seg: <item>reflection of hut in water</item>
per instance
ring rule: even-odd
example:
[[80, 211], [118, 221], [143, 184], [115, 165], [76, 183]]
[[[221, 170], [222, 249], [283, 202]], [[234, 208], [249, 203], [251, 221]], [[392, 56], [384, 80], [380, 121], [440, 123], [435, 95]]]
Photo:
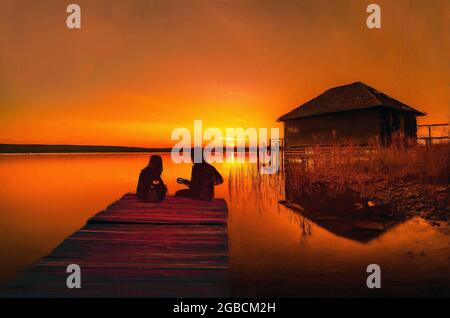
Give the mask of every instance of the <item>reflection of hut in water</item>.
[[332, 215], [322, 214], [315, 211], [313, 212], [305, 209], [300, 205], [286, 201], [279, 202], [294, 212], [299, 214], [302, 217], [300, 225], [302, 240], [307, 240], [308, 236], [312, 235], [311, 224], [306, 224], [311, 222], [335, 235], [361, 243], [367, 243], [377, 238], [383, 234], [389, 229], [400, 223], [397, 221], [384, 222], [360, 219], [356, 220], [348, 219]]
[[405, 104], [384, 94], [373, 88], [361, 82], [356, 82], [352, 84], [332, 88], [279, 118], [278, 121], [284, 122], [284, 141], [286, 147], [297, 146], [303, 146], [319, 144], [324, 145], [351, 143], [355, 145], [367, 145], [374, 141], [382, 145], [389, 145], [395, 133], [415, 141], [417, 133], [416, 117], [425, 114]]
[[356, 193], [343, 188], [330, 189], [329, 185], [326, 185], [320, 182], [311, 182], [305, 173], [299, 170], [305, 168], [304, 163], [300, 162], [285, 161], [285, 200], [280, 203], [310, 221], [334, 234], [345, 238], [364, 243], [368, 242], [382, 235], [386, 230], [402, 221], [404, 221], [401, 216], [395, 217], [391, 214], [390, 210], [382, 206], [368, 206], [368, 201], [363, 199]]

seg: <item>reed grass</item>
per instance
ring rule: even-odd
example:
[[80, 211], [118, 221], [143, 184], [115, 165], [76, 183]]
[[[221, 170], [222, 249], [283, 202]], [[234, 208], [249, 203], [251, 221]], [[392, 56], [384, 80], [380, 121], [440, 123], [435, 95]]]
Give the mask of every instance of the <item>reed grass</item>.
[[288, 171], [304, 179], [303, 182], [314, 182], [323, 181], [339, 183], [353, 183], [361, 179], [369, 178], [373, 180], [384, 179], [389, 181], [402, 179], [430, 184], [439, 184], [448, 186], [450, 181], [450, 144], [439, 144], [428, 146], [418, 145], [410, 147], [400, 147], [394, 146], [386, 148], [373, 149], [357, 154], [351, 146], [341, 147], [335, 147], [331, 150], [315, 147], [311, 154], [304, 156], [295, 164], [290, 164], [294, 170]]
[[[403, 205], [408, 200], [401, 200], [402, 196], [418, 193], [421, 202], [428, 206], [428, 202], [434, 202], [437, 210], [445, 209], [445, 197], [448, 193], [450, 178], [450, 144], [440, 144], [428, 146], [423, 145], [405, 146], [396, 144], [390, 147], [373, 147], [363, 148], [350, 145], [345, 146], [325, 147], [317, 146], [305, 149], [302, 154], [292, 155], [285, 154], [285, 164], [279, 174], [273, 175], [261, 175], [257, 166], [249, 164], [236, 165], [229, 169], [228, 183], [230, 199], [240, 205], [259, 206], [263, 209], [277, 204], [279, 199], [303, 203], [311, 203], [332, 208], [339, 206], [341, 210], [348, 210], [358, 202], [366, 204], [373, 199], [376, 203], [390, 202]], [[440, 194], [436, 196], [433, 189], [438, 189]]]

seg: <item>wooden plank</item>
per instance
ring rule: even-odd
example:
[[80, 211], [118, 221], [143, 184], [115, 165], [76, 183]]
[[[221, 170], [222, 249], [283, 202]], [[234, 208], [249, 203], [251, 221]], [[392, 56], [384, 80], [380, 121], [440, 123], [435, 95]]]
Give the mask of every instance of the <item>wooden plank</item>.
[[141, 202], [137, 200], [135, 195], [131, 194], [126, 194], [119, 200], [107, 207], [107, 209], [101, 212], [89, 220], [89, 223], [134, 223], [157, 224], [188, 224], [197, 225], [201, 224], [214, 225], [221, 225], [226, 224], [227, 214], [226, 202], [222, 199], [216, 199], [209, 202], [194, 200], [186, 198], [177, 198], [169, 196], [163, 202], [157, 203], [151, 203]]
[[[70, 236], [47, 256], [27, 269], [22, 276], [10, 285], [6, 291], [2, 292], [2, 296], [51, 297], [228, 297], [228, 281], [227, 277], [228, 265], [227, 208], [225, 200], [220, 199], [206, 202], [180, 198], [169, 197], [161, 203], [145, 203], [137, 201], [134, 194], [126, 194], [120, 199], [89, 220], [84, 227]], [[82, 272], [82, 289], [73, 290], [66, 288], [66, 269], [69, 264], [79, 264]]]

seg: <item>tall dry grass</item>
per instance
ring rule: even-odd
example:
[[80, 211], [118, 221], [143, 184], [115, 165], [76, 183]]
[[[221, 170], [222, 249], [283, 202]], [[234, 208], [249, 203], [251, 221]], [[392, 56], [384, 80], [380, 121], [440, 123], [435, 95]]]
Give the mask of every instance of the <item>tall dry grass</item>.
[[263, 205], [267, 205], [277, 204], [278, 200], [283, 198], [284, 179], [281, 173], [272, 175], [268, 174], [261, 174], [259, 168], [256, 164], [246, 164], [236, 164], [228, 167], [228, 193], [230, 201], [240, 204], [245, 204], [249, 202], [253, 204], [261, 204], [260, 208], [262, 209]]
[[336, 204], [343, 205], [346, 199], [350, 205], [354, 201], [358, 201], [359, 191], [367, 188], [367, 184], [379, 184], [378, 188], [382, 190], [384, 185], [388, 184], [396, 186], [401, 184], [410, 183], [443, 186], [450, 186], [450, 144], [443, 144], [428, 146], [421, 145], [407, 146], [397, 144], [388, 148], [375, 146], [363, 148], [350, 145], [345, 146], [323, 147], [319, 146], [307, 148], [295, 155], [285, 153], [285, 164], [278, 175], [261, 175], [257, 166], [249, 164], [234, 165], [228, 169], [228, 191], [231, 201], [238, 201], [240, 205], [246, 202], [262, 203], [271, 205], [282, 199], [296, 201], [300, 198], [319, 202], [336, 199]]
[[376, 147], [365, 148], [349, 146], [321, 147], [317, 146], [306, 150], [303, 154], [299, 153], [297, 157], [291, 155], [288, 159], [285, 166], [287, 187], [296, 189], [298, 195], [310, 192], [311, 188], [326, 184], [327, 189], [333, 188], [340, 190], [351, 189], [352, 185], [364, 182], [380, 182], [403, 181], [448, 186], [450, 182], [450, 143], [429, 146], [419, 145], [409, 146], [395, 145], [388, 148]]
[[449, 185], [450, 179], [450, 144], [439, 144], [429, 146], [419, 145], [407, 148], [400, 148], [392, 147], [388, 149], [383, 156], [377, 156], [370, 160], [366, 166], [362, 165], [358, 167], [367, 173], [384, 176], [390, 179], [400, 179], [405, 178], [425, 183]]

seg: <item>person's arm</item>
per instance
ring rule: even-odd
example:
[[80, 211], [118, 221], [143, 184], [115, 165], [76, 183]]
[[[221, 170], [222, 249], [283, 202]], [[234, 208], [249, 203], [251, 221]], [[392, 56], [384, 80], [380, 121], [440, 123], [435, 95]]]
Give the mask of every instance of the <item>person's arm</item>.
[[214, 185], [219, 185], [223, 183], [223, 178], [216, 168], [212, 166], [211, 165], [213, 175]]
[[187, 179], [181, 178], [177, 178], [177, 183], [185, 185], [189, 187], [191, 187], [191, 181]]
[[161, 177], [158, 178], [159, 183], [158, 185], [163, 192], [166, 193], [167, 191], [167, 187], [164, 183]]

